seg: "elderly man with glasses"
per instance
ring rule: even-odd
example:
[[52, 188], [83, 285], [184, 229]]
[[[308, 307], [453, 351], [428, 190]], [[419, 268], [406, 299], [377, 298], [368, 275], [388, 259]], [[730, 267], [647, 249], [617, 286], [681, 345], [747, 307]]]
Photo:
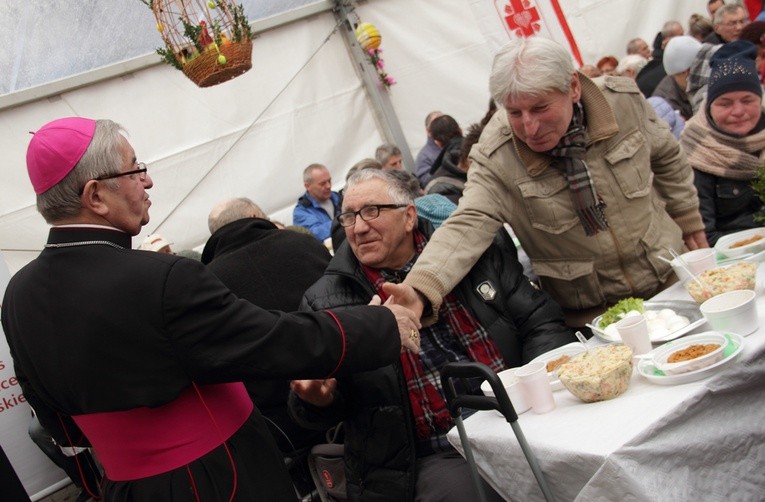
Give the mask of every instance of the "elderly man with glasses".
[[420, 325], [412, 313], [398, 306], [364, 306], [310, 314], [267, 311], [237, 297], [199, 262], [172, 255], [131, 249], [131, 240], [149, 220], [151, 178], [120, 129], [113, 121], [73, 117], [49, 122], [34, 134], [27, 151], [27, 169], [37, 196], [37, 209], [52, 226], [44, 251], [10, 280], [2, 307], [2, 325], [10, 348], [17, 377], [26, 398], [59, 445], [91, 445], [104, 468], [103, 499], [107, 501], [147, 500], [160, 501], [215, 500], [295, 500], [295, 492], [274, 441], [242, 384], [241, 379], [317, 378], [373, 369], [397, 361], [402, 347], [418, 350], [415, 334]]
[[[545, 352], [575, 340], [572, 331], [564, 325], [562, 310], [544, 293], [533, 287], [524, 275], [511, 238], [503, 229], [471, 271], [447, 296], [438, 313], [439, 321], [421, 332], [422, 349], [419, 355], [403, 353], [397, 363], [372, 371], [333, 380], [293, 381], [290, 403], [294, 417], [307, 426], [325, 426], [343, 419], [345, 426], [345, 457], [349, 500], [387, 500], [462, 501], [475, 499], [465, 460], [447, 443], [446, 433], [453, 425], [445, 404], [438, 374], [447, 362], [472, 360], [485, 363], [496, 371], [520, 365]], [[305, 293], [303, 307], [314, 310], [367, 304], [375, 295], [388, 299], [381, 286], [385, 282], [400, 282], [406, 277], [434, 230], [426, 220], [418, 219], [411, 192], [401, 179], [383, 170], [362, 170], [348, 179], [339, 223], [346, 229], [346, 242], [340, 246], [322, 278]], [[476, 393], [480, 382], [473, 382]]]
[[717, 45], [739, 40], [744, 27], [750, 22], [746, 8], [740, 4], [732, 3], [723, 6], [716, 10], [713, 20], [713, 27], [714, 31], [707, 36], [703, 42]]

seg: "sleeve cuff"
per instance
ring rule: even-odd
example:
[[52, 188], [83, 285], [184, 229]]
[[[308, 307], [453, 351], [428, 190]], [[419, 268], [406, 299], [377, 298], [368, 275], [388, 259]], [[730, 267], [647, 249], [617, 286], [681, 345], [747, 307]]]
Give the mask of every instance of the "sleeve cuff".
[[428, 303], [423, 311], [421, 322], [425, 326], [429, 326], [437, 321], [438, 312], [441, 305], [443, 296], [444, 296], [442, 283], [435, 275], [428, 271], [419, 271], [415, 268], [405, 279], [404, 283], [410, 285], [418, 292], [425, 297]]
[[681, 229], [683, 236], [706, 230], [705, 229], [703, 221], [697, 207], [693, 209], [679, 214], [671, 216]]

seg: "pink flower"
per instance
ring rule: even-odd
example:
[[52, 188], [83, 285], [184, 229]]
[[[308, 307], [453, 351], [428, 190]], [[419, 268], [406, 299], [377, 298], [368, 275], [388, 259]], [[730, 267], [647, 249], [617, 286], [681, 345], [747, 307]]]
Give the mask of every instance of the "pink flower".
[[396, 83], [395, 79], [387, 75], [387, 74], [384, 70], [385, 66], [384, 62], [380, 56], [382, 49], [369, 49], [367, 52], [369, 57], [370, 63], [375, 66], [380, 82], [387, 88], [388, 88]]

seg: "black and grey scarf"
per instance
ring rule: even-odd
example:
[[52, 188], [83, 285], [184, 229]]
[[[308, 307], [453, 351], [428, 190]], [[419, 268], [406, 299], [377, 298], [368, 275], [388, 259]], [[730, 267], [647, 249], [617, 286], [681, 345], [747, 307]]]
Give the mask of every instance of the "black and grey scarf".
[[550, 155], [556, 157], [565, 171], [573, 204], [587, 236], [594, 235], [609, 228], [604, 212], [605, 204], [597, 194], [591, 178], [589, 170], [585, 161], [586, 152], [587, 134], [584, 124], [584, 112], [580, 103], [576, 103], [571, 123], [567, 131], [561, 138], [557, 145], [549, 151]]

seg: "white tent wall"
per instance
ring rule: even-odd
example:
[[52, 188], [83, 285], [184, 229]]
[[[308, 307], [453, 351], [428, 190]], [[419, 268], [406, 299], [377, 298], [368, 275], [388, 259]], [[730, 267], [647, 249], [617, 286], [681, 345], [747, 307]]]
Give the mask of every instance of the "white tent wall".
[[426, 140], [424, 118], [430, 111], [439, 110], [451, 115], [462, 124], [467, 125], [480, 119], [485, 113], [489, 104], [488, 78], [492, 56], [469, 2], [455, 0], [447, 1], [432, 0], [408, 2], [388, 0], [367, 3], [359, 6], [358, 13], [362, 20], [371, 22], [381, 30], [383, 55], [387, 69], [398, 83], [390, 89], [391, 100], [407, 135], [407, 141], [415, 156]]
[[619, 60], [626, 55], [626, 46], [628, 41], [636, 37], [642, 37], [651, 48], [655, 37], [661, 29], [664, 22], [672, 20], [679, 21], [687, 33], [688, 21], [692, 14], [696, 13], [707, 16], [707, 0], [679, 0], [667, 2], [656, 1], [648, 2], [628, 0], [590, 0], [577, 2], [566, 2], [565, 14], [569, 24], [580, 46], [585, 49], [582, 55], [585, 63], [595, 64], [601, 56], [612, 54]]

